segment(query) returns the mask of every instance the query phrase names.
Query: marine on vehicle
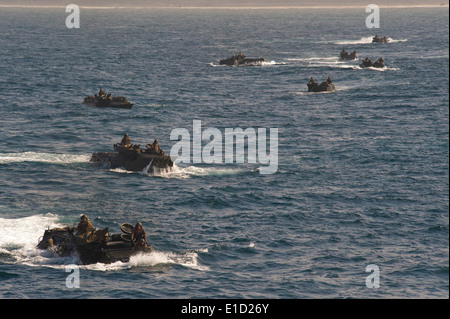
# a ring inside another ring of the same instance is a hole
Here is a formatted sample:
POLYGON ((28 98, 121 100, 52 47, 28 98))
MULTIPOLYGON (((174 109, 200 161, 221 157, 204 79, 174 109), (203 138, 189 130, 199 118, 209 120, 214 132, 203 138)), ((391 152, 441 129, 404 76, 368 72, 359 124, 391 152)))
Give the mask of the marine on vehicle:
POLYGON ((373 62, 367 56, 362 62, 360 65, 360 67, 364 68, 368 67, 383 68, 385 67, 384 60, 381 56, 377 61, 373 62))
POLYGON ((391 39, 385 36, 381 37, 377 34, 373 37, 372 42, 373 43, 387 43, 391 42, 391 39))
POLYGON ((340 60, 356 60, 358 59, 358 55, 356 50, 355 50, 350 53, 348 53, 345 49, 341 49, 343 50, 340 53, 340 60))
POLYGON ((146 144, 146 149, 141 149, 139 144, 132 144, 128 134, 125 134, 121 142, 113 145, 114 149, 114 152, 100 152, 94 153, 91 157, 90 162, 100 164, 105 168, 109 169, 122 168, 129 171, 142 171, 146 173, 153 173, 155 168, 163 169, 173 167, 173 162, 170 156, 165 154, 163 150, 160 147, 157 138, 151 145, 150 143, 146 144))
POLYGON ((146 242, 132 241, 132 234, 135 228, 130 223, 125 223, 121 225, 122 234, 110 234, 108 228, 98 230, 94 228, 84 231, 80 229, 80 225, 77 227, 68 227, 56 228, 45 230, 44 234, 39 241, 37 248, 44 250, 49 249, 60 256, 64 256, 78 255, 82 264, 105 263, 112 263, 117 261, 128 262, 131 256, 141 253, 149 253, 155 250, 146 242))
POLYGON ((335 91, 335 87, 331 78, 332 77, 328 77, 328 79, 319 84, 312 76, 307 84, 308 90, 308 92, 331 92, 335 91))

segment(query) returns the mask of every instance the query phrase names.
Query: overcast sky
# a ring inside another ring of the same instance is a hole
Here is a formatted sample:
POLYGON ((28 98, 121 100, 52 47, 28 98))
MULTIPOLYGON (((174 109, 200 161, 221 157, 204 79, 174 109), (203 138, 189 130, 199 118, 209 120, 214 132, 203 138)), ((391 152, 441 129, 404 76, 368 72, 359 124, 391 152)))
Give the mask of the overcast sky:
POLYGON ((315 1, 307 0, 0 0, 0 4, 5 5, 22 5, 45 6, 65 6, 72 3, 82 6, 123 6, 128 7, 132 6, 147 7, 235 7, 239 6, 252 7, 281 6, 365 6, 369 4, 374 3, 380 6, 393 5, 404 5, 408 6, 429 5, 439 5, 443 4, 448 5, 449 0, 395 0, 391 1, 387 0, 342 0, 338 1, 328 0, 315 1))

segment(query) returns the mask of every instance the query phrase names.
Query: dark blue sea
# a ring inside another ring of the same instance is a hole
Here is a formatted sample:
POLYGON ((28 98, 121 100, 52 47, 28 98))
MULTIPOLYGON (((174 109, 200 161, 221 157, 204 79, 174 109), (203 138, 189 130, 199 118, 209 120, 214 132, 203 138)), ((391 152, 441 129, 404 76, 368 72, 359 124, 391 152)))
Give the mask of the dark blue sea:
POLYGON ((0 298, 165 298, 309 299, 322 298, 449 298, 449 8, 380 8, 380 29, 367 29, 365 9, 80 9, 80 28, 67 29, 65 8, 0 8, 0 298), (92 152, 109 151, 128 132, 133 142, 143 145, 156 139, 167 154, 176 143, 170 136, 175 128, 184 128, 193 134, 193 120, 201 120, 203 130, 214 127, 222 133, 227 128, 278 128, 278 166, 275 174, 261 174, 262 163, 178 163, 174 168, 150 173, 103 168, 88 163, 92 152), (156 252, 134 256, 129 262, 82 265, 77 256, 62 257, 35 248, 46 228, 77 225, 81 214, 86 214, 95 226, 120 234, 120 224, 141 221, 156 252), (96 94, 100 87, 113 95, 126 96, 134 105, 131 110, 99 108, 82 104, 84 97, 96 94), (223 67, 216 61, 240 52, 250 57, 265 57, 268 61, 258 66, 223 67), (320 82, 331 76, 337 91, 330 93, 308 93, 306 85, 312 75, 320 82), (66 266, 79 266, 80 288, 68 288, 66 266), (358 65, 365 56, 373 60, 384 57, 385 69, 362 68, 358 65), (378 266, 379 289, 366 284, 368 265, 378 266), (357 51, 361 61, 338 61, 340 50, 357 51), (374 34, 392 38, 388 44, 371 44, 374 34))

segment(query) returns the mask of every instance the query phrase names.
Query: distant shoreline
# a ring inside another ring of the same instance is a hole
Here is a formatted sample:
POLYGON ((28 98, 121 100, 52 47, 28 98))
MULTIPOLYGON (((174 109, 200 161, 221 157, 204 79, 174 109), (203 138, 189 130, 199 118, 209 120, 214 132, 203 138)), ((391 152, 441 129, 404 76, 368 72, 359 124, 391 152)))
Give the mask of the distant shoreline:
MULTIPOLYGON (((249 7, 243 6, 241 7, 237 6, 229 7, 225 6, 203 7, 181 7, 171 6, 167 7, 159 6, 150 7, 130 6, 86 6, 80 5, 80 8, 87 9, 158 9, 162 9, 191 10, 195 9, 208 10, 208 9, 215 10, 275 10, 302 9, 358 9, 365 8, 365 5, 353 6, 267 6, 249 7)), ((448 8, 449 4, 444 4, 442 5, 380 5, 379 8, 448 8)), ((36 8, 40 9, 53 8, 64 8, 67 6, 59 6, 55 5, 49 6, 27 5, 4 5, 0 4, 0 8, 36 8)))

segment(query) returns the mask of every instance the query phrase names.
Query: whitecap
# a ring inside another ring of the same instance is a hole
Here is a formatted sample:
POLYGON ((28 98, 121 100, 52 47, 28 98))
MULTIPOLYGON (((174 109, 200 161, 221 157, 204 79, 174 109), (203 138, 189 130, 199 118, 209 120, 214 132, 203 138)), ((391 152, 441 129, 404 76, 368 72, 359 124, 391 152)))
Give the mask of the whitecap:
POLYGON ((34 162, 56 164, 64 164, 83 163, 87 163, 90 159, 89 155, 60 154, 54 153, 25 152, 24 152, 18 153, 4 153, 0 154, 0 164, 18 163, 25 162, 34 162))
POLYGON ((40 214, 22 218, 11 219, 5 218, 0 218, 0 248, 10 250, 20 248, 28 249, 36 246, 38 242, 38 238, 43 235, 45 229, 50 228, 59 227, 63 226, 58 221, 58 216, 50 213, 46 214, 40 214))
POLYGON ((199 264, 197 251, 193 250, 183 253, 179 253, 158 251, 154 251, 150 253, 142 253, 131 256, 128 262, 123 262, 119 261, 108 264, 99 263, 80 266, 83 269, 98 271, 118 271, 132 268, 147 267, 154 267, 162 265, 180 265, 189 268, 202 271, 208 271, 209 267, 199 264))
POLYGON ((288 63, 284 62, 278 62, 273 60, 271 61, 261 62, 261 65, 264 66, 279 65, 285 65, 288 63))
POLYGON ((336 60, 338 60, 338 58, 333 56, 334 57, 318 57, 300 58, 289 58, 285 60, 292 61, 301 61, 305 62, 316 61, 336 60))
MULTIPOLYGON (((386 66, 382 68, 368 67, 364 68, 360 67, 357 60, 353 60, 353 64, 349 61, 343 61, 336 57, 315 57, 311 58, 299 58, 294 61, 308 62, 308 67, 326 67, 344 69, 361 70, 366 69, 378 71, 392 71, 401 70, 398 68, 390 67, 386 66)), ((293 60, 295 59, 290 59, 293 60)))
POLYGON ((211 62, 206 64, 209 65, 212 67, 226 67, 227 65, 216 64, 215 62, 211 62))
POLYGON ((376 71, 382 72, 387 71, 394 71, 401 70, 398 68, 388 67, 386 66, 382 68, 370 67, 363 68, 359 66, 356 66, 358 67, 354 69, 359 69, 364 70, 364 69, 376 71))
POLYGON ((121 168, 113 168, 115 169, 110 169, 108 170, 115 173, 124 174, 134 174, 137 172, 133 171, 129 171, 125 169, 121 168))
POLYGON ((41 250, 36 247, 45 230, 50 228, 63 227, 59 220, 59 216, 49 213, 47 214, 40 214, 22 218, 15 218, 11 219, 5 218, 0 218, 0 252, 11 256, 14 262, 30 266, 44 266, 60 268, 67 264, 77 263, 79 261, 78 256, 59 257, 56 253, 49 250, 41 250))
MULTIPOLYGON (((272 60, 273 61, 269 61, 261 62, 260 61, 247 64, 246 66, 264 66, 281 65, 285 65, 288 63, 284 62, 280 62, 272 60)), ((215 62, 211 62, 206 64, 209 65, 212 67, 228 67, 228 65, 222 65, 215 62)))
MULTIPOLYGON (((290 92, 290 94, 297 95, 311 95, 326 94, 330 94, 343 91, 347 91, 347 90, 351 89, 351 87, 345 86, 339 86, 339 88, 337 88, 333 91, 312 92, 304 91, 296 91, 290 92)), ((306 85, 305 86, 306 88, 306 85)))
POLYGON ((142 170, 138 172, 134 171, 129 171, 123 168, 118 168, 110 169, 108 170, 115 173, 124 174, 140 174, 148 176, 172 179, 186 179, 190 178, 194 176, 223 176, 239 174, 247 172, 251 172, 251 170, 240 169, 224 168, 218 168, 217 166, 211 167, 202 167, 194 166, 180 167, 174 163, 172 167, 159 168, 154 166, 149 172, 149 170, 151 163, 142 170))
MULTIPOLYGON (((367 37, 363 37, 358 40, 343 40, 334 42, 334 44, 339 45, 347 45, 366 44, 372 44, 373 36, 369 36, 367 37)), ((405 42, 409 40, 407 39, 393 39, 389 37, 388 36, 389 43, 405 42)))
MULTIPOLYGON (((248 171, 241 169, 222 168, 214 167, 200 167, 194 166, 180 167, 174 163, 173 167, 161 168, 154 167, 152 172, 147 174, 153 176, 165 178, 186 179, 195 176, 222 176, 238 174, 243 173, 248 171)), ((143 172, 146 172, 145 168, 143 172)))
POLYGON ((370 36, 366 37, 363 37, 358 40, 346 40, 338 41, 334 42, 334 44, 339 45, 345 45, 362 44, 368 44, 372 43, 373 37, 374 36, 370 36))

